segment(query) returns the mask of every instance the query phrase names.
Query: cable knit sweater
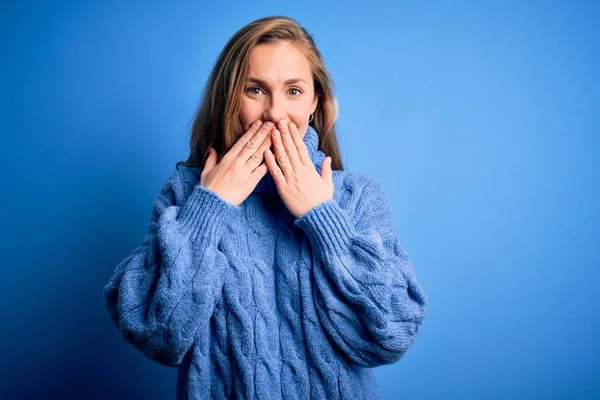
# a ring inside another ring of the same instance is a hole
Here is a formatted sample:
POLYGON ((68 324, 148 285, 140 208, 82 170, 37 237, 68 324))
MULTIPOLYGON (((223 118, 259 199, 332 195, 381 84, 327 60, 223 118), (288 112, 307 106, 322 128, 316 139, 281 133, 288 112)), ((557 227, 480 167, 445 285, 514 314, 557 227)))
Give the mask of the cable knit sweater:
MULTIPOLYGON (((148 357, 163 365, 178 367, 176 399, 380 399, 380 394, 372 367, 397 362, 413 343, 427 312, 426 297, 416 278, 412 263, 397 238, 384 192, 376 180, 367 174, 333 171, 334 198, 324 202, 297 218, 288 211, 278 194, 272 177, 268 172, 246 200, 238 207, 200 185, 200 169, 178 165, 155 199, 149 230, 140 246, 119 264, 104 289, 104 299, 109 316, 124 339, 148 357)), ((325 154, 318 149, 318 133, 309 125, 304 140, 318 173, 325 154)))

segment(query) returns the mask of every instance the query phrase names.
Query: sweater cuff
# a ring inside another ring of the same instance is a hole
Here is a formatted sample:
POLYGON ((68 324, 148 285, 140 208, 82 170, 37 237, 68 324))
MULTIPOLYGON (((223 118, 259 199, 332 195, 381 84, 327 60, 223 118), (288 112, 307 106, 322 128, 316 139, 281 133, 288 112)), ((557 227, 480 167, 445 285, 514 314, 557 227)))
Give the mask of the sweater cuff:
POLYGON ((197 183, 186 202, 181 208, 178 220, 181 224, 183 231, 189 235, 192 242, 196 242, 199 238, 206 237, 211 237, 218 240, 226 227, 241 213, 241 207, 235 205, 221 198, 217 193, 197 183))
POLYGON ((326 255, 332 252, 337 255, 347 253, 351 242, 351 238, 357 234, 354 226, 346 211, 341 208, 335 199, 330 199, 317 205, 294 221, 294 225, 302 229, 308 235, 313 247, 322 254, 326 255))

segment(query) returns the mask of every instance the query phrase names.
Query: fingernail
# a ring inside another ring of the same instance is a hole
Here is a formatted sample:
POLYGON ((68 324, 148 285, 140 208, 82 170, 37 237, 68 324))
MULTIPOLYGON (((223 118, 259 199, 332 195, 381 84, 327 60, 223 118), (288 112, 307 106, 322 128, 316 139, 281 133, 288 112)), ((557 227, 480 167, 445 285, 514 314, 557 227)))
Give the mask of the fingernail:
POLYGON ((265 127, 269 128, 272 127, 272 123, 271 121, 267 121, 266 123, 265 121, 265 127))

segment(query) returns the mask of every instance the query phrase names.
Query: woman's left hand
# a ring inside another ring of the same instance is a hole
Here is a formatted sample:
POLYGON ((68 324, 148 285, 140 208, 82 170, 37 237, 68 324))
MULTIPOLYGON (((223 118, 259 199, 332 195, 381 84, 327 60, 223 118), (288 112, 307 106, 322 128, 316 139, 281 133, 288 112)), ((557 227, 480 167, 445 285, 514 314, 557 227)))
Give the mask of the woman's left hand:
POLYGON ((287 119, 281 119, 277 125, 277 129, 271 132, 275 155, 268 148, 265 152, 265 161, 276 185, 280 196, 290 212, 297 218, 310 210, 315 206, 327 200, 333 199, 334 189, 331 166, 331 157, 326 157, 321 166, 321 176, 317 171, 311 159, 305 144, 296 126, 293 122, 288 123, 287 119))

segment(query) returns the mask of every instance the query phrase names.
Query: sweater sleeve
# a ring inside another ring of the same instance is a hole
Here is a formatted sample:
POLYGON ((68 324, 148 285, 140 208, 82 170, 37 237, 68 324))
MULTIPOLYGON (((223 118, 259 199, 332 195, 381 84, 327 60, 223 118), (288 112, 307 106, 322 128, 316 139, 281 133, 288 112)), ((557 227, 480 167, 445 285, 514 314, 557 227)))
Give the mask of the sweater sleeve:
POLYGON ((224 255, 217 247, 220 237, 239 211, 239 207, 220 198, 216 193, 197 184, 184 204, 176 204, 176 194, 181 190, 174 175, 164 185, 154 203, 149 229, 140 246, 118 264, 111 278, 104 288, 104 302, 110 318, 124 339, 148 357, 166 366, 178 366, 192 345, 198 329, 206 329, 222 288, 223 271, 228 264, 224 255))
POLYGON ((427 312, 426 295, 417 281, 412 263, 397 238, 384 192, 376 180, 369 176, 366 185, 357 203, 356 212, 349 212, 342 208, 335 199, 325 201, 299 217, 294 223, 306 233, 313 249, 314 265, 313 299, 320 322, 329 337, 352 363, 366 367, 373 367, 397 362, 413 343, 427 312))

